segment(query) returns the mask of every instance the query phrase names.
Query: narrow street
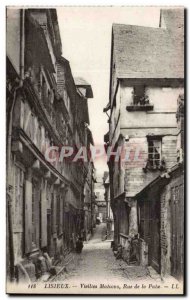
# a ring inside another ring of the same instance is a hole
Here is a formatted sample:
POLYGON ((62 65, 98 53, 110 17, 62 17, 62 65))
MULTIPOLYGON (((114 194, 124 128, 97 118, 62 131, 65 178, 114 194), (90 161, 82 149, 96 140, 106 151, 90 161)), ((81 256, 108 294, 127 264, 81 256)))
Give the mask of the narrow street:
MULTIPOLYGON (((62 281, 70 285, 75 286, 75 284, 97 284, 101 283, 106 284, 117 284, 117 282, 121 286, 135 280, 135 281, 143 279, 143 281, 147 280, 151 281, 150 273, 148 269, 144 267, 138 266, 129 266, 122 260, 118 260, 114 257, 113 252, 111 248, 111 242, 108 240, 102 240, 105 234, 106 226, 105 222, 100 224, 101 225, 97 225, 92 238, 87 242, 84 243, 84 247, 82 253, 73 255, 73 261, 67 267, 67 273, 62 274, 56 278, 56 282, 62 281)), ((157 277, 156 281, 160 281, 160 277, 157 277)))
POLYGON ((114 279, 124 279, 125 277, 119 261, 116 260, 113 254, 111 247, 111 242, 107 241, 101 241, 105 233, 105 228, 106 224, 102 223, 103 224, 97 225, 93 237, 89 241, 85 243, 82 253, 75 258, 77 262, 76 268, 72 269, 69 277, 73 282, 74 276, 78 280, 80 277, 80 281, 85 283, 90 281, 91 282, 94 280, 95 283, 99 278, 101 273, 101 278, 103 278, 107 281, 114 279))
POLYGON ((35 7, 9 6, 6 10, 6 99, 4 103, 6 107, 6 253, 6 293, 17 294, 103 294, 183 294, 185 285, 184 274, 185 251, 184 218, 185 204, 184 189, 185 126, 184 61, 184 43, 185 7, 112 7, 103 5, 102 7, 35 7))

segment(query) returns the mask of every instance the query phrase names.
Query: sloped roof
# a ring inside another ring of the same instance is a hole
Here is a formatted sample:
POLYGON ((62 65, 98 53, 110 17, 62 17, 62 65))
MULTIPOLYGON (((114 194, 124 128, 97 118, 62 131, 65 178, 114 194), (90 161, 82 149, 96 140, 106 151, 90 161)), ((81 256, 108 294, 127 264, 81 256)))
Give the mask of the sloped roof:
POLYGON ((171 34, 171 32, 166 29, 160 28, 155 28, 139 26, 118 24, 113 24, 113 53, 115 60, 116 77, 119 78, 184 78, 184 44, 182 31, 171 34))
POLYGON ((90 85, 86 80, 81 77, 75 77, 74 79, 76 86, 89 86, 90 85))
POLYGON ((58 62, 64 65, 66 75, 65 77, 65 81, 68 93, 71 99, 72 103, 75 103, 76 99, 76 88, 74 80, 71 69, 70 64, 68 60, 61 56, 60 58, 59 56, 58 62))
POLYGON ((74 80, 75 84, 78 88, 82 87, 80 88, 85 88, 86 90, 86 97, 89 98, 93 98, 93 93, 91 85, 84 79, 81 77, 75 77, 74 80))

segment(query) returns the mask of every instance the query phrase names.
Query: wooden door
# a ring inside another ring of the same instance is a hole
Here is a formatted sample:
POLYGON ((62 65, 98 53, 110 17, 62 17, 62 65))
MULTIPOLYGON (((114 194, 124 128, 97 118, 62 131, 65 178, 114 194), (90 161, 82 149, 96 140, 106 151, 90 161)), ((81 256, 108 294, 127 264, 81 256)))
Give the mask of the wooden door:
POLYGON ((158 197, 157 199, 153 199, 153 200, 151 203, 151 208, 150 212, 151 216, 150 221, 150 241, 149 250, 150 256, 149 258, 150 264, 159 274, 160 272, 161 250, 160 243, 160 202, 158 197))
POLYGON ((160 251, 161 253, 160 246, 160 204, 159 199, 151 199, 149 200, 144 200, 140 205, 140 237, 144 239, 148 246, 148 264, 152 266, 157 272, 160 272, 160 251))
MULTIPOLYGON (((140 236, 148 245, 149 247, 150 243, 150 221, 151 223, 150 216, 151 218, 150 211, 150 202, 146 200, 143 200, 140 204, 140 229, 139 227, 140 236)), ((149 265, 150 263, 150 256, 148 256, 149 260, 149 265)))
POLYGON ((171 188, 171 275, 177 278, 178 279, 180 279, 183 274, 184 256, 184 187, 182 178, 178 178, 173 184, 171 188))

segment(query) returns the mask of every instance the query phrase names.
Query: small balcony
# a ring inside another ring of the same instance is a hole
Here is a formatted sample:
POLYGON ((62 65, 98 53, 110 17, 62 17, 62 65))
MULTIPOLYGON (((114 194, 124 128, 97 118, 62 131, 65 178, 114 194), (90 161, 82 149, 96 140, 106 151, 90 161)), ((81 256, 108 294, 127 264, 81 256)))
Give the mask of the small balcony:
POLYGON ((148 96, 144 96, 140 97, 134 96, 133 101, 130 105, 126 106, 127 111, 131 112, 134 111, 152 111, 154 108, 153 104, 150 103, 149 98, 148 96))
POLYGON ((152 160, 153 159, 148 159, 143 168, 143 170, 145 173, 149 170, 150 171, 162 171, 166 170, 166 162, 164 156, 163 159, 162 157, 160 161, 160 159, 156 159, 152 160))

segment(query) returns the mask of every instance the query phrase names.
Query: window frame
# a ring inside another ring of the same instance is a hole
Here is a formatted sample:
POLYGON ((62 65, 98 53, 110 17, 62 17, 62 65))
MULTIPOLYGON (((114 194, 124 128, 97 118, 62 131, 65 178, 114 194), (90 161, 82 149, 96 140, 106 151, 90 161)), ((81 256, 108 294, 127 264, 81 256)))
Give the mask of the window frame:
POLYGON ((162 136, 149 136, 147 137, 148 151, 148 160, 149 168, 153 169, 157 169, 161 166, 162 154, 162 136), (160 144, 158 148, 154 145, 154 142, 156 142, 160 144), (150 152, 150 148, 151 148, 155 151, 151 152, 150 152), (159 158, 154 157, 158 154, 159 154, 159 158), (149 144, 151 142, 153 143, 151 147, 149 144), (160 151, 157 151, 158 150, 160 151))

